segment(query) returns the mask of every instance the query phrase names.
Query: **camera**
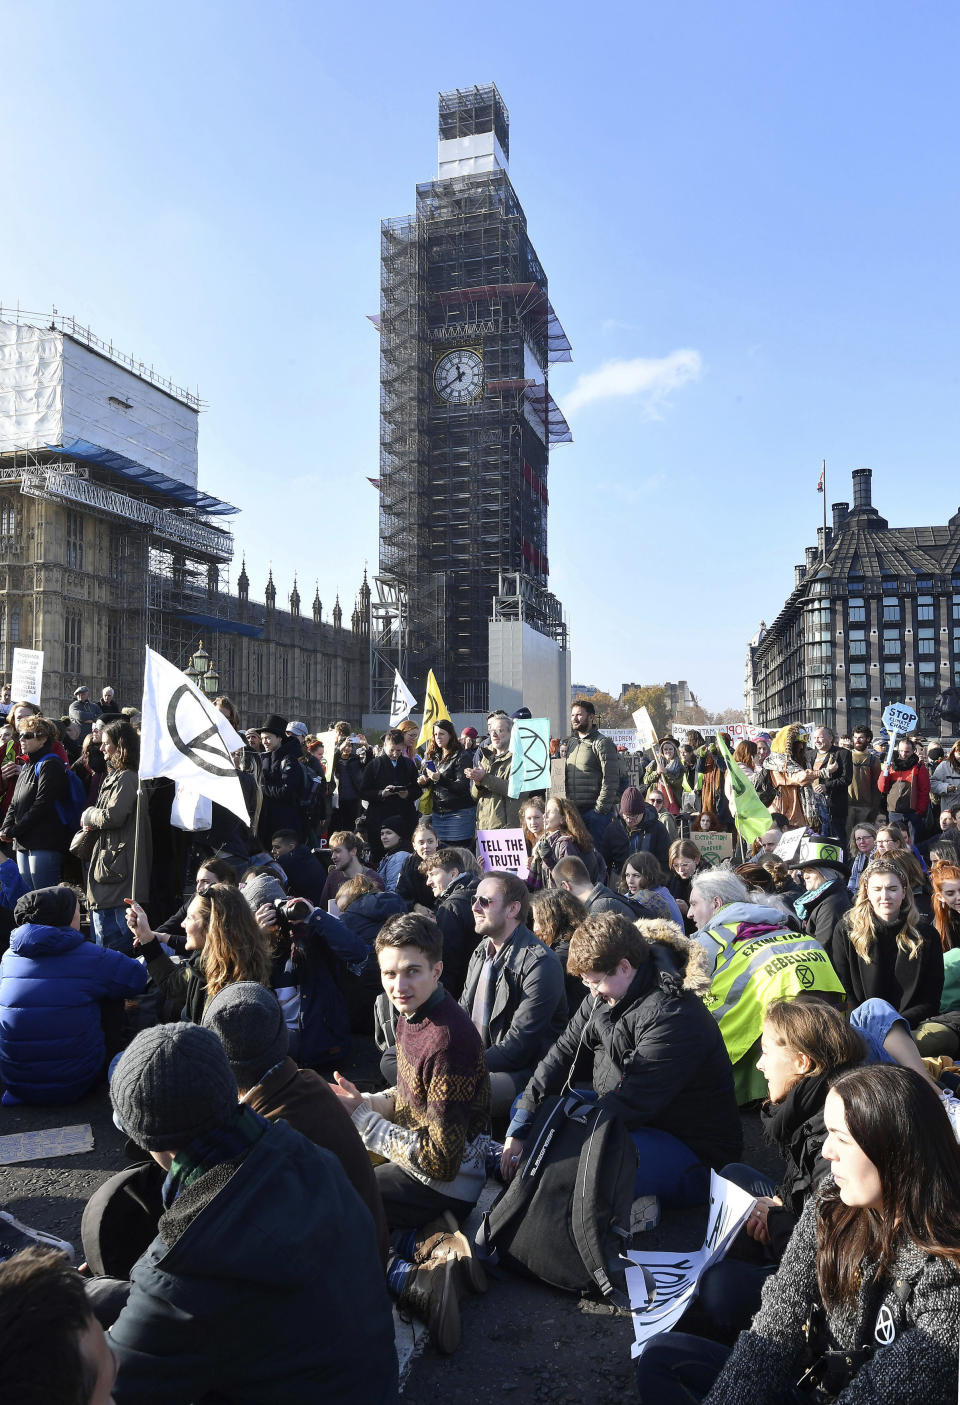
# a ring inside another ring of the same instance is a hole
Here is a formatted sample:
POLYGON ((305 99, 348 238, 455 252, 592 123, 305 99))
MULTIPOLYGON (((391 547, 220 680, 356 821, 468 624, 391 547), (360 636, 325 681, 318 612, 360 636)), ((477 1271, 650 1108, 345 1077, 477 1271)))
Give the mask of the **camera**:
POLYGON ((289 899, 284 898, 274 900, 273 904, 276 914, 278 931, 285 937, 289 937, 291 933, 291 924, 305 920, 311 911, 311 905, 299 898, 289 899))

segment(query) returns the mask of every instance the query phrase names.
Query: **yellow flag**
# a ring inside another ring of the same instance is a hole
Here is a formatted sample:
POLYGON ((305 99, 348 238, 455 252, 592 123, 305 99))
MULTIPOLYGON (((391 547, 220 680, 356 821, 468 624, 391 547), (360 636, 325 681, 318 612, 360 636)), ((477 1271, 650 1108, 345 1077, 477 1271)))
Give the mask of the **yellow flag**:
POLYGON ((448 719, 450 715, 447 710, 432 669, 428 673, 426 685, 422 724, 417 743, 417 747, 432 740, 433 725, 441 719, 448 719))

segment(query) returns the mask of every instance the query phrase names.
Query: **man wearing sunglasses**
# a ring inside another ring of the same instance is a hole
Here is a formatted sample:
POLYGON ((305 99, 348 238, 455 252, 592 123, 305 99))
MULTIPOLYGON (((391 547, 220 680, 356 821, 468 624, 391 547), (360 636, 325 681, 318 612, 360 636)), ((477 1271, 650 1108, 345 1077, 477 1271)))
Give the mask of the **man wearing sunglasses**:
POLYGON ((525 924, 529 913, 529 894, 524 882, 509 872, 484 873, 473 897, 474 926, 480 941, 470 960, 460 1002, 479 1033, 484 1046, 491 1087, 491 1116, 505 1116, 518 1092, 522 1090, 537 1063, 565 1027, 567 1016, 563 968, 557 955, 537 939, 525 924))

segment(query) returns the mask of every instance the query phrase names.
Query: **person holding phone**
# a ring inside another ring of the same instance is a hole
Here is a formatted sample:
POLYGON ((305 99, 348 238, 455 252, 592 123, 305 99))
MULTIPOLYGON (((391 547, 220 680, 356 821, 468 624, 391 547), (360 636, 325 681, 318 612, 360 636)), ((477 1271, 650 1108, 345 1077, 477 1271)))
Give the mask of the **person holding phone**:
POLYGON ((417 804, 420 794, 417 764, 404 754, 404 735, 399 729, 389 729, 383 738, 383 754, 369 761, 364 770, 360 790, 361 796, 367 803, 367 833, 373 866, 379 864, 384 852, 380 839, 381 826, 387 816, 399 816, 407 833, 411 833, 417 822, 417 804))

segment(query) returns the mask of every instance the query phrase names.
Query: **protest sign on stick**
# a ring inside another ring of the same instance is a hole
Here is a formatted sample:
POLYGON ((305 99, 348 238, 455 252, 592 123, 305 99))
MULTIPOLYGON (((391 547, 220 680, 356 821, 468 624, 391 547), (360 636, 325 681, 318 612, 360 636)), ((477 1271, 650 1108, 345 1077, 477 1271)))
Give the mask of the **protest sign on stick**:
POLYGON ((10 690, 12 702, 30 702, 39 708, 40 702, 44 654, 42 650, 14 648, 13 653, 10 690))
POLYGON ((514 873, 521 877, 526 877, 528 870, 528 858, 525 838, 521 829, 499 829, 477 831, 477 853, 485 872, 497 871, 514 873))

